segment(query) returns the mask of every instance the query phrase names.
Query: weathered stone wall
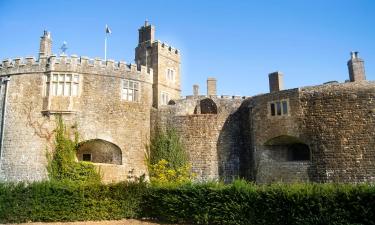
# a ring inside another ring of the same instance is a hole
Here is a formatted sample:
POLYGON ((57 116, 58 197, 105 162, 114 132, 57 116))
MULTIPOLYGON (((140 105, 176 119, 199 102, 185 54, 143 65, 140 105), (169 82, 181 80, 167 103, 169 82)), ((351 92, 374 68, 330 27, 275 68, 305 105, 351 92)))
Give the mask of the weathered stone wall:
POLYGON ((126 169, 128 171, 117 171, 122 177, 116 176, 121 180, 127 179, 127 172, 133 170, 133 176, 139 176, 147 172, 144 162, 144 148, 150 136, 150 113, 152 102, 152 69, 149 73, 144 66, 140 72, 134 64, 129 66, 122 63, 116 64, 111 61, 103 62, 99 60, 91 60, 84 58, 57 58, 53 56, 46 60, 36 61, 32 59, 25 61, 9 62, 0 69, 0 76, 10 76, 7 109, 5 125, 4 144, 2 152, 0 176, 1 180, 14 181, 30 181, 46 179, 46 149, 53 149, 53 131, 56 125, 55 116, 61 114, 67 125, 73 132, 76 128, 80 135, 80 140, 85 141, 95 139, 105 140, 119 146, 122 152, 122 166, 115 167, 120 170, 126 169), (45 96, 46 81, 44 77, 59 71, 80 75, 79 92, 78 97, 45 96), (140 85, 140 99, 136 102, 129 102, 121 99, 121 85, 124 78, 138 81, 140 85))
POLYGON ((314 181, 327 182, 374 182, 375 178, 375 168, 374 164, 375 154, 375 82, 362 81, 338 84, 325 85, 301 89, 300 99, 304 117, 302 122, 303 126, 303 135, 310 140, 309 144, 312 150, 313 159, 314 181))
POLYGON ((358 82, 330 84, 282 91, 253 97, 247 103, 249 110, 250 137, 251 148, 249 157, 256 182, 267 183, 277 181, 289 182, 302 181, 331 182, 373 182, 375 178, 375 168, 373 164, 375 153, 375 142, 373 138, 375 133, 375 101, 375 82, 358 82), (309 147, 311 156, 309 161, 288 161, 282 156, 288 144, 303 143, 309 147), (282 100, 289 100, 288 115, 270 116, 270 103, 282 100), (287 137, 284 142, 274 145, 267 143, 278 137, 287 137))
POLYGON ((240 175, 240 127, 239 118, 236 112, 241 103, 242 99, 233 99, 211 98, 217 106, 218 114, 200 114, 200 110, 195 109, 200 106, 200 101, 207 98, 203 96, 195 97, 190 96, 189 98, 176 101, 176 104, 162 107, 154 113, 153 119, 153 123, 165 128, 167 126, 174 127, 179 133, 183 143, 188 153, 190 161, 192 164, 193 172, 197 174, 197 179, 204 180, 211 180, 222 179, 228 181, 240 175))
POLYGON ((304 162, 287 161, 278 156, 279 152, 285 150, 281 147, 275 149, 265 143, 270 140, 282 136, 294 137, 304 143, 309 144, 309 138, 304 138, 301 134, 301 122, 302 113, 300 105, 298 89, 292 89, 255 96, 247 102, 249 109, 251 144, 250 156, 253 174, 253 179, 260 183, 267 183, 277 181, 304 181, 309 180, 309 164, 304 162), (270 103, 284 100, 288 102, 288 115, 272 116, 271 114, 270 103))

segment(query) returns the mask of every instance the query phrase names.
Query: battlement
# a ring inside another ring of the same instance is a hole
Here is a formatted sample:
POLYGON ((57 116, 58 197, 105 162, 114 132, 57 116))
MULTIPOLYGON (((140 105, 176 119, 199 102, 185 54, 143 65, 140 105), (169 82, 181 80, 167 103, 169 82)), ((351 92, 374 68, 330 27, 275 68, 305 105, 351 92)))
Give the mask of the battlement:
POLYGON ((85 56, 78 57, 77 55, 73 55, 69 56, 63 54, 58 56, 54 55, 48 57, 41 57, 38 61, 35 57, 29 56, 31 57, 8 59, 4 59, 0 64, 0 75, 18 73, 41 72, 51 70, 82 71, 87 71, 93 73, 103 73, 103 71, 108 74, 115 72, 119 73, 124 72, 130 72, 142 74, 147 74, 152 76, 153 72, 152 68, 148 68, 144 66, 138 66, 134 64, 127 64, 123 61, 105 60, 98 58, 89 58, 85 56), (38 69, 36 72, 36 67, 38 69))
POLYGON ((173 47, 170 45, 164 42, 162 42, 158 40, 153 43, 156 44, 158 47, 159 45, 161 49, 177 55, 180 55, 180 51, 177 48, 173 47))

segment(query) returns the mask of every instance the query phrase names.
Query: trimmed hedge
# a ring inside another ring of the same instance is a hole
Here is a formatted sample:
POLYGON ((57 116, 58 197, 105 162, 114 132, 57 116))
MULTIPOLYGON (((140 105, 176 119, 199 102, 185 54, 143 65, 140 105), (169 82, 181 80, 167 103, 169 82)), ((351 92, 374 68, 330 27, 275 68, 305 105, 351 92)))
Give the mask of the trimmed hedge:
POLYGON ((34 183, 27 186, 24 184, 13 185, 5 184, 0 184, 0 223, 16 223, 32 221, 73 221, 96 220, 113 220, 125 218, 136 218, 141 216, 141 209, 140 204, 145 193, 146 188, 145 184, 136 184, 120 183, 113 185, 89 184, 66 182, 43 182, 41 183, 34 183))
POLYGON ((155 188, 149 193, 145 210, 148 216, 164 221, 200 224, 243 224, 276 225, 285 224, 289 225, 296 224, 300 225, 325 224, 375 224, 375 188, 367 185, 336 185, 308 184, 257 186, 240 182, 226 186, 215 186, 209 185, 187 186, 179 188, 155 188))
POLYGON ((143 183, 137 184, 120 183, 115 185, 80 185, 69 183, 43 182, 27 185, 10 185, 0 184, 0 223, 36 221, 66 221, 132 218, 150 218, 166 222, 176 222, 198 224, 265 224, 269 225, 292 224, 346 224, 375 224, 375 187, 368 185, 349 185, 309 184, 257 186, 240 181, 238 181, 230 185, 214 184, 193 184, 182 186, 149 186, 143 183))

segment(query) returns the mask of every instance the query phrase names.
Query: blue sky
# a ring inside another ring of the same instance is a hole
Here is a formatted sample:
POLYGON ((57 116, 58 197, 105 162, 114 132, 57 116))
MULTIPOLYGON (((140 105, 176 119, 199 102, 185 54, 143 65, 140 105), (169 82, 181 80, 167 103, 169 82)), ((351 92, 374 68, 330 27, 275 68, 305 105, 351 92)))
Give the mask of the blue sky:
POLYGON ((278 70, 284 73, 285 88, 320 84, 327 81, 335 80, 343 82, 348 76, 346 63, 352 50, 357 50, 365 61, 367 80, 375 80, 375 0, 323 0, 305 1, 301 0, 229 1, 219 0, 211 1, 195 0, 125 1, 86 1, 82 0, 48 1, 14 1, 0 0, 0 59, 37 55, 40 37, 44 29, 51 30, 54 44, 54 53, 59 53, 59 48, 64 40, 68 42, 68 54, 103 58, 104 32, 105 23, 109 25, 113 32, 108 43, 108 58, 130 62, 134 62, 134 49, 137 45, 138 29, 146 19, 156 26, 156 38, 180 49, 182 56, 182 87, 183 95, 192 94, 192 84, 198 83, 202 94, 206 91, 206 78, 210 76, 216 77, 218 81, 218 94, 239 95, 252 95, 268 92, 268 73, 278 70))

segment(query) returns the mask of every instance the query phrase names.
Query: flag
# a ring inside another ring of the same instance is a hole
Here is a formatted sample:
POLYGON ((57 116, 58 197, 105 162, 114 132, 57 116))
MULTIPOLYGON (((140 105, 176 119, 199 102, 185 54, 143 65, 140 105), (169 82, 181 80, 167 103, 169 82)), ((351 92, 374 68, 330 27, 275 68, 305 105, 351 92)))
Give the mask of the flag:
POLYGON ((106 34, 111 34, 112 32, 108 25, 106 25, 106 29, 105 30, 106 34))

